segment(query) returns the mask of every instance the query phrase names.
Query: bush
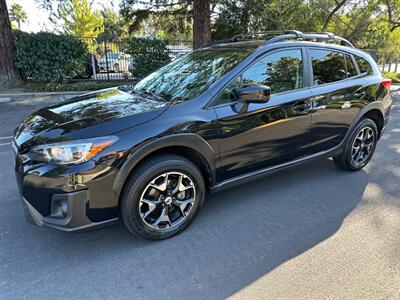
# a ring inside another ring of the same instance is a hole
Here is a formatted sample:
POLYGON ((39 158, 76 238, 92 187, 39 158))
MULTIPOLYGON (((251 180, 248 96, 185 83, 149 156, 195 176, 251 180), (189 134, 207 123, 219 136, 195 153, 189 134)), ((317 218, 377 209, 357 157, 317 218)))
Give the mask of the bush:
POLYGON ((166 41, 161 39, 155 38, 134 38, 129 40, 127 46, 126 53, 130 54, 132 58, 132 69, 130 69, 133 76, 140 78, 144 77, 170 61, 169 52, 166 41))
POLYGON ((91 81, 83 81, 73 82, 71 81, 63 84, 57 83, 47 83, 43 82, 27 81, 23 87, 25 91, 32 92, 46 92, 69 91, 95 91, 108 88, 115 87, 123 85, 129 85, 133 84, 132 80, 126 81, 95 81, 89 80, 91 81))
POLYGON ((392 81, 392 83, 400 83, 400 73, 390 72, 383 72, 383 76, 387 78, 390 78, 392 81))
POLYGON ((42 80, 50 82, 62 82, 65 77, 74 77, 82 75, 85 71, 86 61, 88 58, 88 52, 85 44, 75 37, 68 35, 59 35, 47 32, 32 33, 28 33, 20 31, 16 31, 16 63, 22 74, 26 78, 30 78, 34 80, 42 80))

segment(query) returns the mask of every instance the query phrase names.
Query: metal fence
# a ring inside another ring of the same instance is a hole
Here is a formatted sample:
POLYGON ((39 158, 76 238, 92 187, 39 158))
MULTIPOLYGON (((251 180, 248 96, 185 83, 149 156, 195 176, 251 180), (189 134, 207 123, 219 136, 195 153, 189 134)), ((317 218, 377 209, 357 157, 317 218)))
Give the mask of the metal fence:
MULTIPOLYGON (((92 80, 124 80, 133 79, 132 72, 134 65, 131 57, 127 50, 128 40, 109 40, 99 41, 89 38, 83 38, 81 39, 88 47, 89 51, 91 54, 90 61, 87 62, 86 73, 86 78, 92 80)), ((187 41, 175 40, 173 41, 168 41, 167 47, 169 57, 173 60, 186 53, 192 51, 192 41, 187 41)))
POLYGON ((393 48, 384 48, 379 50, 371 49, 363 49, 367 52, 372 56, 377 63, 380 70, 380 71, 385 72, 389 72, 400 73, 400 53, 399 49, 393 48))
MULTIPOLYGON (((82 38, 82 40, 88 47, 91 54, 90 61, 87 62, 86 75, 85 77, 90 80, 126 80, 133 79, 132 72, 134 65, 130 55, 126 51, 129 40, 113 39, 100 41, 90 38, 82 38)), ((382 71, 400 73, 400 54, 398 49, 391 48, 379 49, 381 50, 367 49, 363 50, 369 52, 378 64, 379 69, 382 71)), ((192 41, 178 40, 168 42, 167 46, 169 55, 172 60, 188 52, 192 51, 192 41)))

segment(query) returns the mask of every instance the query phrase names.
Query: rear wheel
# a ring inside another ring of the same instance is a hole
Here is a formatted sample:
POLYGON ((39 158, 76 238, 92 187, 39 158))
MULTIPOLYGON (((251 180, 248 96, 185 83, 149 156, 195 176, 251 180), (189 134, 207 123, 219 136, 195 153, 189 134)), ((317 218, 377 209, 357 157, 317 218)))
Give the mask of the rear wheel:
POLYGON ((378 129, 374 121, 370 119, 366 118, 361 120, 355 128, 347 141, 343 152, 339 155, 334 157, 334 161, 337 166, 342 169, 350 171, 356 171, 362 169, 370 160, 375 150, 378 138, 378 129))
POLYGON ((146 162, 137 169, 129 181, 125 189, 121 200, 120 211, 123 221, 128 230, 142 237, 149 239, 164 239, 172 236, 180 232, 188 226, 195 218, 203 202, 205 192, 204 181, 200 171, 193 163, 183 157, 175 155, 160 155, 146 162))

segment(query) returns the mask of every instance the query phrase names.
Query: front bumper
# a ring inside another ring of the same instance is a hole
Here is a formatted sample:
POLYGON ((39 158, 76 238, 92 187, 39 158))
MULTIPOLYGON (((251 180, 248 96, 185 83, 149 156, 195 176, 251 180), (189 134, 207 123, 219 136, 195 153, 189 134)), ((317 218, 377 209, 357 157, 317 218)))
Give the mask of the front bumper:
POLYGON ((111 219, 100 222, 92 222, 86 215, 86 202, 87 204, 86 190, 72 193, 53 195, 52 200, 52 214, 46 217, 44 216, 37 210, 22 196, 21 197, 24 210, 27 220, 34 225, 48 227, 68 232, 77 232, 115 222, 118 218, 111 219))
POLYGON ((15 174, 23 205, 28 221, 36 225, 49 227, 65 231, 78 231, 107 224, 118 220, 118 198, 112 189, 116 176, 117 170, 111 166, 103 165, 93 161, 89 161, 79 165, 68 167, 49 164, 33 164, 24 159, 23 155, 16 153, 15 174))

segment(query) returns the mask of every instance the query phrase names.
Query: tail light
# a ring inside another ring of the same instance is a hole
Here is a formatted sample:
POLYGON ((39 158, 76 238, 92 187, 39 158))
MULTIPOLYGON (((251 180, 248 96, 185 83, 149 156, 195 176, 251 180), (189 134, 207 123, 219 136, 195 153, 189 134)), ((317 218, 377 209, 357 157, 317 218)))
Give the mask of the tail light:
POLYGON ((381 83, 387 92, 388 90, 389 92, 392 82, 392 80, 388 78, 383 78, 385 79, 382 79, 381 83))

